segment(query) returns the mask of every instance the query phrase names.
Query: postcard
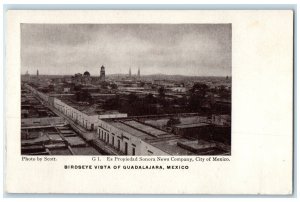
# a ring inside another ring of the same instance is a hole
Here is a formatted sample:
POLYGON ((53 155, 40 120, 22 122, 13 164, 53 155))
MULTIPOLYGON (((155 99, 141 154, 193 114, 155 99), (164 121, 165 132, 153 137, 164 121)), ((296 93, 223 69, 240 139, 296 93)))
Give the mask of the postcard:
POLYGON ((293 12, 289 10, 209 10, 97 10, 92 11, 42 10, 9 10, 7 14, 6 43, 6 140, 5 185, 7 193, 76 193, 99 194, 263 194, 282 195, 293 194, 293 185, 293 12))

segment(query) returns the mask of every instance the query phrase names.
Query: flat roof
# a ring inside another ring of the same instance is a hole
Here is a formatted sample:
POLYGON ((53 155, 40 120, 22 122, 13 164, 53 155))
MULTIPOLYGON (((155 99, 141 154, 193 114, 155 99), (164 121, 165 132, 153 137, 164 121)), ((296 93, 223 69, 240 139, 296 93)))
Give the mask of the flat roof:
POLYGON ((96 115, 113 114, 117 114, 120 112, 116 110, 104 110, 100 108, 98 108, 94 105, 81 105, 80 103, 76 103, 76 101, 73 101, 69 99, 66 97, 61 97, 57 98, 59 99, 66 104, 73 108, 74 108, 79 111, 87 115, 96 115))
POLYGON ((174 139, 163 141, 152 143, 152 145, 172 155, 196 155, 196 154, 192 152, 177 145, 177 141, 178 142, 186 139, 177 138, 175 139, 174 139))
MULTIPOLYGON (((188 124, 192 124, 196 123, 203 122, 207 121, 207 117, 206 116, 202 116, 194 114, 184 114, 179 116, 180 122, 181 122, 180 125, 188 124)), ((174 115, 168 115, 166 116, 148 117, 146 117, 144 118, 146 123, 162 125, 167 123, 170 119, 170 118, 176 116, 174 115)))
POLYGON ((148 134, 135 129, 125 124, 118 121, 110 121, 112 122, 108 122, 115 127, 116 127, 129 133, 144 140, 147 139, 154 139, 155 137, 148 135, 148 134))
POLYGON ((177 125, 174 127, 179 128, 191 128, 198 127, 207 126, 210 124, 204 123, 196 123, 192 124, 187 124, 177 125))
POLYGON ((143 124, 133 120, 128 120, 130 121, 125 121, 123 122, 133 127, 148 133, 157 137, 168 134, 166 132, 155 128, 147 125, 145 124, 143 124))
POLYGON ((59 99, 66 104, 73 108, 74 108, 79 111, 88 115, 98 115, 98 113, 96 113, 96 108, 92 105, 81 105, 75 101, 74 102, 69 99, 65 97, 60 97, 57 99, 59 99))
POLYGON ((130 134, 137 137, 155 147, 171 155, 194 155, 196 154, 192 152, 177 145, 178 140, 179 141, 186 140, 186 139, 178 137, 173 134, 169 134, 166 132, 147 125, 131 119, 126 118, 128 119, 118 119, 104 120, 106 121, 113 126, 130 134), (142 131, 144 130, 145 132, 142 131), (154 135, 149 135, 152 134, 154 135))

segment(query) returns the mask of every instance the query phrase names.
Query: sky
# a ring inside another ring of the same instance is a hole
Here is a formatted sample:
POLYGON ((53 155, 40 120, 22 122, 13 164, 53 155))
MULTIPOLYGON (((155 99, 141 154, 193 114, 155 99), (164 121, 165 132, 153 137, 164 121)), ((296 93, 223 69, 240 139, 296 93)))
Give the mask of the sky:
POLYGON ((141 75, 158 74, 200 76, 231 76, 231 61, 232 53, 231 24, 21 24, 21 63, 22 75, 27 71, 31 74, 35 74, 38 69, 40 74, 63 75, 72 75, 76 73, 83 73, 88 70, 92 76, 96 76, 100 74, 100 66, 105 65, 106 74, 128 74, 130 67, 132 74, 136 74, 140 67, 141 75))

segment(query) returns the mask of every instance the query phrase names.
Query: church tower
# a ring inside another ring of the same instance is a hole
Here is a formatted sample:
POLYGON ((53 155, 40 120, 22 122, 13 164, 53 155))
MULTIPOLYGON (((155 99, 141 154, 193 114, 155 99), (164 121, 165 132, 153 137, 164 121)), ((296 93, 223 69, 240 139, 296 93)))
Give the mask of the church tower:
POLYGON ((140 68, 138 68, 138 71, 137 76, 139 80, 140 78, 140 68))
POLYGON ((131 79, 131 67, 129 70, 129 76, 131 79))
POLYGON ((105 81, 105 68, 102 64, 100 71, 100 80, 101 82, 105 81))

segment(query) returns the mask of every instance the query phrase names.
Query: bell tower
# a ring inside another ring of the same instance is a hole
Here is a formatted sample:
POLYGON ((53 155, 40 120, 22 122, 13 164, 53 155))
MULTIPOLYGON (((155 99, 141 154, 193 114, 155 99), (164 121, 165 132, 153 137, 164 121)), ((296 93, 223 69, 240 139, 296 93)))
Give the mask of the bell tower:
POLYGON ((100 81, 105 81, 105 67, 102 65, 100 69, 100 81))

